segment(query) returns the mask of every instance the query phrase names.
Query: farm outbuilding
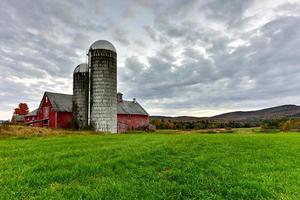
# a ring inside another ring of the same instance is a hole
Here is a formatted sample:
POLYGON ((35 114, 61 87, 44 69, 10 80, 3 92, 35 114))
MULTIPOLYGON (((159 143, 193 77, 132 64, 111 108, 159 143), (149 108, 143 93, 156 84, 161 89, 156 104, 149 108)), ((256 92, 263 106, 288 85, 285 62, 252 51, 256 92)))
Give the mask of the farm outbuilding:
POLYGON ((35 126, 45 127, 56 128, 70 128, 73 116, 72 113, 72 95, 63 94, 57 93, 45 92, 37 112, 37 120, 31 124, 35 126))
POLYGON ((28 123, 33 124, 31 123, 35 121, 39 118, 38 117, 37 113, 38 109, 36 109, 26 115, 24 117, 24 122, 26 123, 28 123))
POLYGON ((129 101, 123 100, 122 95, 121 93, 118 93, 117 115, 118 128, 118 132, 125 132, 129 130, 132 130, 140 128, 145 128, 145 127, 149 126, 149 115, 141 105, 134 99, 133 101, 129 101))

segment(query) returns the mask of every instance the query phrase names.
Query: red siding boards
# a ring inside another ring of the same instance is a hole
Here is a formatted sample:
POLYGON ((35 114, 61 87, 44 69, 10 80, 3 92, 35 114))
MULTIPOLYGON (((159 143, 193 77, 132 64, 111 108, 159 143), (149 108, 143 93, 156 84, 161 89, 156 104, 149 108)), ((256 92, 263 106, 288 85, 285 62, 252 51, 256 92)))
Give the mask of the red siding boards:
MULTIPOLYGON (((25 116, 24 118, 24 122, 27 123, 35 121, 39 118, 38 117, 37 115, 35 116, 25 116)), ((34 126, 34 124, 31 125, 34 126)))
MULTIPOLYGON (((38 123, 32 123, 32 126, 38 127, 38 123)), ((33 121, 34 121, 38 120, 38 116, 35 116, 33 121)))
POLYGON ((50 122, 51 118, 53 121, 53 113, 51 116, 52 107, 51 103, 46 95, 45 94, 42 100, 42 101, 38 110, 38 122, 38 126, 43 127, 52 127, 50 126, 50 122))
POLYGON ((133 115, 125 114, 118 114, 118 132, 127 132, 125 131, 136 129, 150 125, 149 124, 149 116, 145 115, 139 115, 131 114, 133 115))
POLYGON ((72 112, 57 112, 57 127, 55 128, 61 128, 66 129, 71 128, 71 124, 73 116, 72 112))
POLYGON ((33 117, 31 116, 29 117, 25 116, 24 118, 24 122, 27 123, 27 122, 31 122, 33 117))

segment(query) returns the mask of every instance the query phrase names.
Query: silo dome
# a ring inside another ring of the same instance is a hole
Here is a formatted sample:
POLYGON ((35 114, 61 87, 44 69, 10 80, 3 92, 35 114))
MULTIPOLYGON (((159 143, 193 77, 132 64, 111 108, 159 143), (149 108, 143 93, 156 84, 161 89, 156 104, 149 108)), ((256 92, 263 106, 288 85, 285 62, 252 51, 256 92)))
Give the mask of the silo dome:
POLYGON ((99 40, 95 42, 90 46, 90 49, 94 50, 97 49, 102 49, 109 50, 115 52, 116 52, 116 50, 112 43, 108 42, 110 41, 103 40, 99 40))
POLYGON ((74 69, 74 73, 77 73, 88 72, 88 65, 85 63, 83 63, 79 65, 74 69))

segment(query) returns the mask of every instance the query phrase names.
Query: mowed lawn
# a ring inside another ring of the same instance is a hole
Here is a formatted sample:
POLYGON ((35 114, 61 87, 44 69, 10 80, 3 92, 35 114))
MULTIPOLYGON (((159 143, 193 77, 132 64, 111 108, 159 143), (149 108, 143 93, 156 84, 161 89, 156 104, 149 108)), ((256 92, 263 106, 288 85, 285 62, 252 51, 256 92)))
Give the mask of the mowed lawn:
POLYGON ((238 134, 172 134, 147 133, 143 134, 109 135, 76 135, 22 138, 0 138, 0 199, 300 199, 300 133, 259 134, 244 133, 238 134))

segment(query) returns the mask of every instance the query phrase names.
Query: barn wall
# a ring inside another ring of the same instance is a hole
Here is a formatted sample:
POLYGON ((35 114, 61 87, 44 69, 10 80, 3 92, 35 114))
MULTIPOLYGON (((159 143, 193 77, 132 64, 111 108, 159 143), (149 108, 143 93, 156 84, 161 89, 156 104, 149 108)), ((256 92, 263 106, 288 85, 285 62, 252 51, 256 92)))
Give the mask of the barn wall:
POLYGON ((26 123, 32 121, 32 118, 34 117, 30 116, 29 117, 27 116, 25 117, 24 118, 24 122, 26 123))
POLYGON ((128 130, 136 129, 140 127, 148 126, 149 124, 149 116, 143 115, 134 115, 118 114, 118 132, 125 132, 128 130))
MULTIPOLYGON (((32 126, 38 127, 40 125, 37 123, 33 123, 32 126)), ((34 121, 38 120, 38 116, 35 116, 34 119, 34 121)))
MULTIPOLYGON (((51 117, 52 106, 49 99, 46 102, 46 96, 45 96, 42 101, 42 103, 38 111, 38 120, 42 120, 45 119, 46 115, 45 110, 46 106, 49 112, 49 120, 51 117)), ((42 127, 47 126, 42 122, 40 122, 36 125, 42 127)))
POLYGON ((31 117, 24 117, 24 122, 26 123, 31 121, 31 117))
MULTIPOLYGON (((29 123, 30 122, 35 121, 39 118, 36 116, 26 116, 28 117, 24 117, 24 119, 25 123, 29 123)), ((33 126, 35 126, 35 124, 30 124, 33 126)))
POLYGON ((58 112, 57 115, 57 128, 60 128, 67 129, 71 128, 71 124, 73 116, 72 112, 58 112))
POLYGON ((50 113, 49 120, 49 127, 52 128, 56 128, 55 124, 56 118, 56 114, 54 113, 56 113, 52 108, 50 113))

